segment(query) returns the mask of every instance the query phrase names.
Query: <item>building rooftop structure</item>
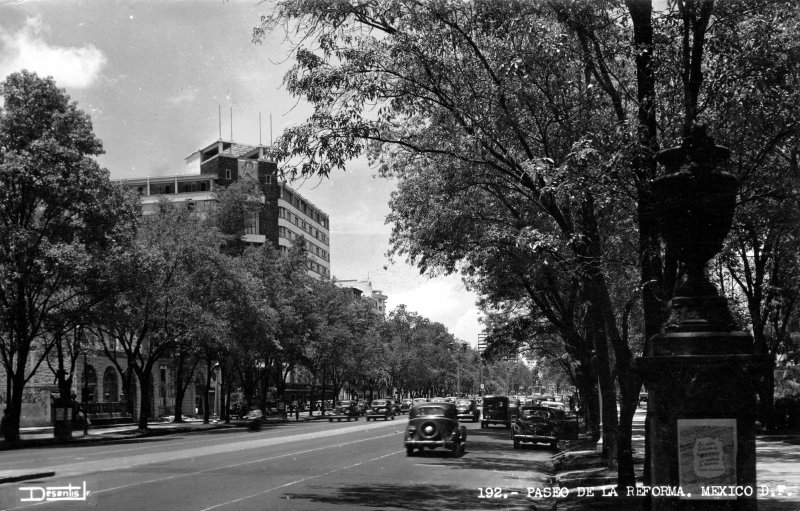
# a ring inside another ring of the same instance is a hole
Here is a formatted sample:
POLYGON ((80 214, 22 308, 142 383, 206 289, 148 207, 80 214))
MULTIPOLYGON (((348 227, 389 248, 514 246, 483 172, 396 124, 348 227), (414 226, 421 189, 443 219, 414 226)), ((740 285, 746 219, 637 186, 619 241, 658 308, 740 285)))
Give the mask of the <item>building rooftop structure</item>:
POLYGON ((355 296, 371 301, 375 312, 385 316, 386 312, 386 302, 388 297, 379 290, 373 289, 371 281, 367 280, 334 280, 335 285, 341 288, 350 290, 355 296))
POLYGON ((255 244, 272 243, 281 250, 286 250, 300 240, 304 240, 309 259, 308 264, 309 275, 319 279, 327 279, 330 275, 330 257, 329 218, 327 214, 293 189, 286 183, 279 179, 277 165, 268 146, 253 146, 219 139, 185 157, 186 167, 173 175, 117 180, 126 186, 137 190, 141 196, 143 215, 153 214, 162 200, 185 204, 188 209, 201 211, 214 209, 216 201, 215 191, 241 180, 257 180, 263 193, 264 208, 252 218, 244 236, 245 241, 255 244))

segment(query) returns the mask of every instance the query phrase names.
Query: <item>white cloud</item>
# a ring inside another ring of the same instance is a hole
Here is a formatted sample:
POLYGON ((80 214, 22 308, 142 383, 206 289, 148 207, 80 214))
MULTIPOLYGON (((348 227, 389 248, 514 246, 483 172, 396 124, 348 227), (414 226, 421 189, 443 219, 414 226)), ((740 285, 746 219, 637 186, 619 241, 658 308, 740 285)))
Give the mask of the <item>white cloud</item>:
POLYGON ((91 85, 97 79, 106 59, 102 52, 91 44, 81 47, 62 47, 52 45, 45 40, 46 28, 39 17, 27 18, 26 24, 16 32, 0 31, 0 40, 4 52, 0 57, 0 78, 23 69, 35 72, 41 76, 53 76, 59 87, 85 88, 91 85))
POLYGON ((428 280, 417 287, 397 293, 388 293, 387 308, 391 310, 400 304, 405 304, 409 310, 415 312, 433 321, 444 324, 455 337, 476 346, 478 334, 484 329, 479 322, 480 313, 475 305, 476 296, 465 289, 457 276, 451 276, 428 280))

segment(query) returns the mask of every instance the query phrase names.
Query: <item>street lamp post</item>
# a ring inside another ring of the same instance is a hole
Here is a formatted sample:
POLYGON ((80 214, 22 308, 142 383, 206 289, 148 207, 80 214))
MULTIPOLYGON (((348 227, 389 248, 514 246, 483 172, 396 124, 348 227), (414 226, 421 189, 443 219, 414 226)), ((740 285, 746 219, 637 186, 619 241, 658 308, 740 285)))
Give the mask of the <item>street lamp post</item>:
POLYGON ((739 179, 717 168, 731 154, 727 148, 715 145, 702 126, 695 126, 682 145, 661 151, 656 159, 667 168, 667 174, 653 181, 654 212, 659 215, 662 235, 669 250, 683 263, 687 278, 676 291, 670 303, 671 314, 658 334, 647 340, 644 356, 637 359, 637 367, 648 391, 648 437, 650 485, 677 488, 677 496, 651 498, 652 511, 698 509, 735 511, 756 509, 755 436, 755 379, 768 358, 754 354, 752 338, 735 325, 724 298, 706 276, 705 265, 719 251, 732 223, 739 179), (752 494, 708 500, 708 488, 725 486, 751 488, 752 494))
POLYGON ((89 394, 88 375, 88 364, 86 350, 83 353, 84 362, 83 375, 83 382, 82 401, 81 405, 83 413, 83 434, 85 437, 88 433, 88 411, 87 407, 89 394))

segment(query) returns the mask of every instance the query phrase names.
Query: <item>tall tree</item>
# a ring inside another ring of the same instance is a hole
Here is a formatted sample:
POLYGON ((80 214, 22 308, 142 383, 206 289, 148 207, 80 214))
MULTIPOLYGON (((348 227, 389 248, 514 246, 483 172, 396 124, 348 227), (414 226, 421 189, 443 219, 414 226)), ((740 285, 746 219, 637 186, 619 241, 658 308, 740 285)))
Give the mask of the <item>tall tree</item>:
MULTIPOLYGON (((680 142, 698 118, 717 122, 718 83, 743 84, 715 47, 705 44, 723 30, 751 30, 742 24, 745 2, 731 2, 713 22, 713 0, 678 0, 656 13, 650 1, 548 2, 305 2, 286 0, 255 30, 256 41, 280 22, 300 34, 303 43, 295 49, 296 64, 284 79, 289 90, 313 103, 314 111, 305 124, 288 130, 278 143, 293 173, 326 175, 355 156, 367 153, 384 173, 406 178, 428 168, 431 174, 470 176, 456 181, 463 187, 482 190, 478 198, 494 197, 498 207, 508 209, 515 194, 526 200, 520 228, 539 229, 545 222, 561 246, 559 255, 573 263, 585 306, 586 331, 595 354, 605 402, 614 402, 611 378, 615 373, 621 396, 619 424, 606 440, 618 441, 619 485, 634 484, 631 450, 631 423, 642 381, 633 368, 634 349, 625 333, 626 325, 639 324, 646 340, 658 332, 666 314, 665 306, 682 275, 676 255, 663 249, 650 183, 657 176, 656 153, 662 147, 680 142), (639 290, 641 321, 626 322, 632 306, 614 289, 615 273, 608 247, 631 247, 637 284, 624 287, 639 290), (620 243, 613 223, 622 220, 634 242, 620 243), (706 80, 716 56, 719 80, 706 80), (611 192, 629 199, 614 208, 611 192)), ((764 0, 759 18, 766 26, 787 7, 784 2, 764 0)), ((451 260, 463 259, 462 247, 444 244, 438 252, 454 254, 451 260)), ((423 269, 431 263, 432 248, 417 260, 423 269)), ((779 56, 789 42, 781 38, 782 48, 770 50, 779 56)))
POLYGON ((215 269, 204 263, 214 261, 220 250, 223 239, 197 214, 162 201, 157 213, 148 217, 139 230, 131 249, 117 251, 108 261, 105 278, 112 295, 101 304, 96 327, 104 350, 112 361, 119 364, 116 355, 118 350, 124 351, 126 367, 116 367, 121 374, 133 372, 139 384, 140 405, 138 423, 140 429, 147 429, 147 423, 153 412, 153 371, 157 363, 170 353, 179 341, 193 339, 209 318, 204 309, 204 303, 216 298, 208 293, 198 292, 196 285, 215 269))
POLYGON ((0 122, 0 238, 4 239, 0 247, 0 355, 7 377, 6 401, 10 414, 8 441, 18 440, 23 389, 47 355, 56 339, 64 339, 71 322, 52 320, 87 292, 81 281, 90 275, 97 260, 106 250, 123 241, 132 232, 136 209, 132 202, 126 202, 124 193, 109 181, 108 172, 98 166, 93 157, 102 153, 101 142, 94 136, 90 119, 51 78, 41 78, 33 73, 24 71, 9 75, 0 87, 4 102, 0 122))

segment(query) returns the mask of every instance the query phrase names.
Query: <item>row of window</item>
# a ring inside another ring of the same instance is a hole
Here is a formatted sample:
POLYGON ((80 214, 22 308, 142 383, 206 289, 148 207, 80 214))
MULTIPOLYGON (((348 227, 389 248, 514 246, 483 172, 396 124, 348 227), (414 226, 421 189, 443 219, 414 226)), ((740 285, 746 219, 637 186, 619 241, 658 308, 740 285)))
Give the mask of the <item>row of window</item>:
MULTIPOLYGON (((321 258, 326 261, 328 261, 328 252, 311 242, 306 239, 306 248, 308 252, 317 256, 321 258)), ((294 241, 301 236, 292 230, 287 228, 283 226, 279 226, 279 236, 289 240, 294 241)))
POLYGON ((281 197, 287 202, 292 205, 308 217, 312 219, 327 229, 329 228, 328 219, 306 203, 306 202, 282 187, 281 192, 281 197))
MULTIPOLYGON (((204 192, 210 190, 210 180, 201 180, 199 181, 192 181, 178 182, 177 187, 177 193, 183 193, 204 192)), ((175 194, 175 182, 170 183, 151 183, 149 186, 150 190, 149 194, 154 195, 175 194)), ((147 184, 142 185, 136 185, 136 189, 140 195, 147 195, 147 184)))
POLYGON ((304 220, 300 217, 292 213, 285 208, 279 207, 278 210, 278 214, 279 218, 284 218, 316 238, 327 244, 328 240, 326 234, 320 231, 304 220))
MULTIPOLYGON (((271 184, 273 176, 270 174, 266 174, 264 175, 260 175, 259 177, 261 182, 265 184, 271 184)), ((228 169, 225 169, 225 179, 228 180, 232 180, 232 171, 230 168, 226 168, 228 169)))
MULTIPOLYGON (((307 264, 307 268, 319 274, 324 276, 329 277, 329 272, 328 268, 310 259, 307 264)), ((281 245, 279 248, 282 253, 288 252, 288 247, 281 245)))

